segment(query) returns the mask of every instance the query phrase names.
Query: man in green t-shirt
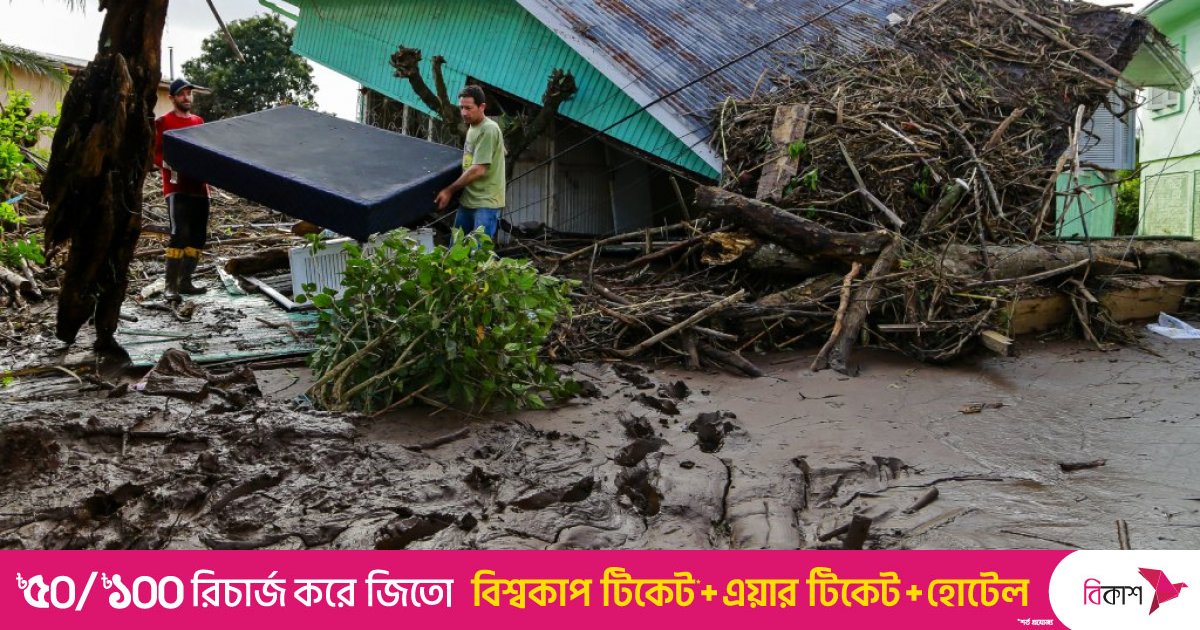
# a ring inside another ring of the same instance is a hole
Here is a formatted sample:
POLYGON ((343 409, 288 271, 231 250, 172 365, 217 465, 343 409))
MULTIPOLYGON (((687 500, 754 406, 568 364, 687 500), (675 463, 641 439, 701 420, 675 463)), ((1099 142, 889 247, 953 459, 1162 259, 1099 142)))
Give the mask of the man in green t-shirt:
POLYGON ((436 200, 438 210, 445 210, 456 192, 462 191, 454 226, 468 233, 480 227, 491 238, 495 238, 501 211, 505 205, 506 170, 505 161, 505 149, 501 130, 498 124, 486 116, 486 96, 478 85, 469 85, 459 93, 459 106, 464 121, 469 125, 464 148, 463 173, 455 182, 438 193, 436 200))

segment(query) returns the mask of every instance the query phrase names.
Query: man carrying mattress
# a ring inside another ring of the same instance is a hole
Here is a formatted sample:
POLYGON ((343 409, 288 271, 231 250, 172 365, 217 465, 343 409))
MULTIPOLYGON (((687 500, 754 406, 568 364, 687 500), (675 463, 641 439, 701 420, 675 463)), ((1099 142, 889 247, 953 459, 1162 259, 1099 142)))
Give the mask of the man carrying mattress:
POLYGON ((182 294, 194 295, 205 293, 205 288, 193 284, 192 277, 207 241, 207 229, 210 209, 207 184, 175 171, 163 161, 163 134, 167 131, 203 124, 205 120, 191 113, 193 102, 193 85, 183 79, 176 79, 169 85, 169 93, 174 109, 155 120, 155 163, 161 170, 170 224, 170 238, 166 252, 166 272, 164 298, 171 302, 179 302, 182 294))
POLYGON ((462 191, 454 227, 469 233, 480 227, 489 238, 495 238, 501 212, 505 205, 506 180, 505 149, 501 130, 498 124, 486 115, 486 98, 482 89, 475 85, 469 85, 459 93, 460 111, 465 122, 469 125, 464 148, 463 173, 455 182, 438 193, 435 201, 439 210, 446 210, 455 192, 462 191))

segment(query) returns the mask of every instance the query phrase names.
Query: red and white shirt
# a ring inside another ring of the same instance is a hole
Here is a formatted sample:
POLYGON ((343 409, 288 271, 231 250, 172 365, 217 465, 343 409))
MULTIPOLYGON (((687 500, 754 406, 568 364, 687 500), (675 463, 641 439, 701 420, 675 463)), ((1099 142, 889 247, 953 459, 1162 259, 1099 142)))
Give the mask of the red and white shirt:
POLYGON ((163 166, 163 134, 167 131, 203 124, 204 120, 195 114, 180 115, 173 110, 155 120, 155 148, 154 163, 160 168, 164 185, 164 195, 169 195, 177 192, 191 195, 208 197, 208 189, 206 183, 190 178, 182 173, 175 172, 175 182, 172 182, 171 171, 163 166))

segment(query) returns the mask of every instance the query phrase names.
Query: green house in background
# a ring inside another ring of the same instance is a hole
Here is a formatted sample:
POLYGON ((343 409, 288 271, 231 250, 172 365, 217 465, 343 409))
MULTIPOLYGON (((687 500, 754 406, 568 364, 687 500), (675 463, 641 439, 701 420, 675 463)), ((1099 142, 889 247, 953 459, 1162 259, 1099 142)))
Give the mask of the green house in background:
MULTIPOLYGON (((1153 88, 1148 91, 1143 109, 1140 155, 1143 167, 1140 210, 1139 233, 1148 236, 1200 236, 1200 114, 1196 91, 1185 87, 1153 88)), ((1173 42, 1180 57, 1190 73, 1200 73, 1200 0, 1158 0, 1142 10, 1153 25, 1173 42)))

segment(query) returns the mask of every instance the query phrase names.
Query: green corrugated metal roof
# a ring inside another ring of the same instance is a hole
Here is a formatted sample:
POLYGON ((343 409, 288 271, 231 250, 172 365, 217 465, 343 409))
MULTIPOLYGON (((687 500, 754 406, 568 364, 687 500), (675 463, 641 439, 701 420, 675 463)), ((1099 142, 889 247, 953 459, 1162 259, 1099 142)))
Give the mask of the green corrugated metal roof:
MULTIPOLYGON (((423 75, 432 84, 431 58, 438 54, 448 59, 443 69, 449 89, 465 84, 468 75, 528 101, 540 103, 549 73, 558 67, 573 73, 579 89, 575 97, 560 108, 560 114, 593 129, 603 129, 640 108, 638 104, 540 22, 511 0, 466 3, 438 0, 296 0, 301 10, 294 41, 296 52, 352 78, 367 87, 430 114, 405 80, 396 78, 388 60, 400 45, 423 50, 423 75)), ((703 141, 694 136, 680 140, 649 113, 643 112, 610 131, 607 135, 688 170, 714 179, 719 174, 688 146, 703 141)))

